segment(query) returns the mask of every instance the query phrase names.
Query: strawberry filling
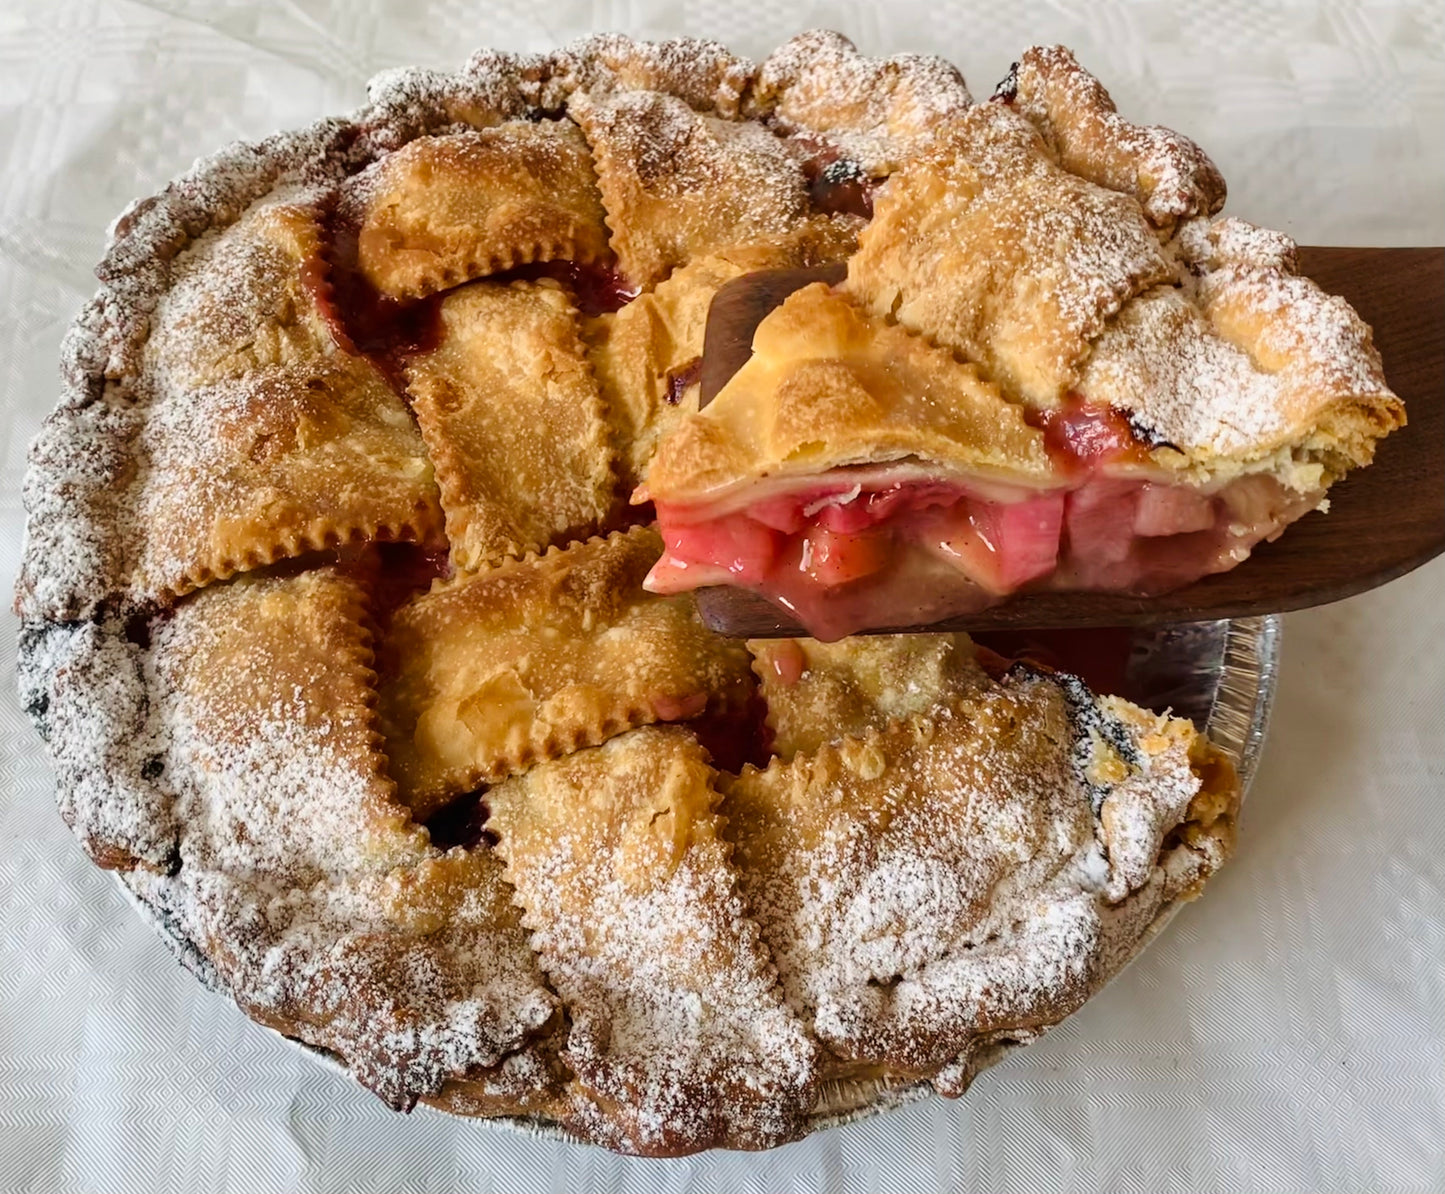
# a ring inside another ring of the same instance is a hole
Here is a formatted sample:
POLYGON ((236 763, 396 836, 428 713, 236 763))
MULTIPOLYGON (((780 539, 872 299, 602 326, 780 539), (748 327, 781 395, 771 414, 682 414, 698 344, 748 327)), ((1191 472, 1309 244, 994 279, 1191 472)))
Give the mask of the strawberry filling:
POLYGON ((1318 504, 1318 494, 1293 494, 1268 477, 1250 475, 1207 490, 1139 477, 1147 455, 1120 415, 1077 404, 1041 421, 1061 487, 1044 491, 989 482, 928 478, 916 464, 833 472, 799 487, 776 489, 748 505, 724 510, 657 501, 658 524, 667 549, 646 580, 650 591, 672 593, 720 583, 755 590, 794 614, 816 638, 833 639, 855 631, 908 625, 976 611, 1022 588, 1048 588, 1158 594, 1237 565, 1254 545, 1318 504))

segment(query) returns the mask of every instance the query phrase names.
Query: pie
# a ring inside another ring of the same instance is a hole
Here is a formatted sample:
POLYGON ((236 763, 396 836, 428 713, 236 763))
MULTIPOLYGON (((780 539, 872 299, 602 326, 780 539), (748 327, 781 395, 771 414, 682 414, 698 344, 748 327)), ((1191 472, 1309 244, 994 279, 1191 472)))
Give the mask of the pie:
POLYGON ((1157 594, 1240 564, 1257 544, 1317 507, 1335 480, 1372 460, 1377 440, 1405 422, 1402 404, 1388 388, 1369 329, 1348 305, 1299 275, 1289 239, 1216 213, 1224 201, 1224 182, 1199 148, 1174 132, 1131 125, 1065 49, 1030 49, 990 100, 962 110, 888 173, 839 286, 817 283, 793 294, 757 326, 752 355, 702 412, 680 422, 661 443, 634 501, 652 500, 668 550, 647 584, 660 594, 728 584, 766 595, 820 638, 931 621, 981 609, 1024 587, 1157 594))
MULTIPOLYGON (((1038 661, 1000 659, 960 634, 733 642, 698 618, 680 525, 746 556, 748 535, 834 534, 809 577, 833 588, 855 581, 888 517, 947 520, 960 557, 997 529, 1010 540, 985 578, 1000 589, 1042 575, 1044 529, 1126 520, 1130 537, 1217 539, 1225 508, 1265 535, 1368 453, 1399 415, 1359 321, 1291 273, 1287 241, 1209 216, 1223 195, 1217 174, 1187 140, 1125 123, 1064 51, 1029 51, 1002 101, 975 105, 956 69, 932 57, 867 58, 837 34, 805 33, 756 65, 713 43, 595 37, 543 56, 478 53, 458 74, 388 73, 357 114, 225 151, 124 213, 64 353, 64 395, 30 451, 27 544, 17 591, 22 695, 55 763, 60 810, 90 855, 151 909, 186 964, 260 1022, 330 1054, 391 1106, 546 1121, 607 1148, 652 1155, 773 1146, 805 1134, 838 1082, 926 1083, 954 1096, 1007 1044, 1032 1040, 1083 1004, 1230 852, 1240 787, 1227 758, 1186 720, 1143 709, 1038 661), (711 296, 743 273, 846 262, 848 283, 800 290, 760 328, 755 356, 714 404, 699 410, 698 366, 711 296), (954 220, 971 253, 932 261, 933 219, 954 220), (996 152, 999 166, 970 195, 947 180, 996 152), (1180 345, 1243 388, 1225 392, 1179 357, 1180 345)), ((1174 566, 1098 532, 1065 554, 1080 583, 1125 584, 1174 566)))

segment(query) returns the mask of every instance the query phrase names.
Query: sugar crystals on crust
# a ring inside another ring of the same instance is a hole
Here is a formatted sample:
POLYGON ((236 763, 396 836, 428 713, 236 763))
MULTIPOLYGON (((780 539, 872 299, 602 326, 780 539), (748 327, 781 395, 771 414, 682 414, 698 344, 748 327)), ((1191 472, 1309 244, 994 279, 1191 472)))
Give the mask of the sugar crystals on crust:
POLYGON ((754 925, 746 918, 714 811, 717 797, 703 751, 683 728, 649 726, 536 768, 488 792, 494 827, 542 966, 568 1007, 572 1025, 564 1056, 594 1107, 580 1106, 574 1115, 585 1125, 597 1119, 613 1126, 628 1150, 665 1155, 710 1146, 757 1148, 781 1143, 801 1131, 814 1080, 814 1046, 784 1001, 754 925))

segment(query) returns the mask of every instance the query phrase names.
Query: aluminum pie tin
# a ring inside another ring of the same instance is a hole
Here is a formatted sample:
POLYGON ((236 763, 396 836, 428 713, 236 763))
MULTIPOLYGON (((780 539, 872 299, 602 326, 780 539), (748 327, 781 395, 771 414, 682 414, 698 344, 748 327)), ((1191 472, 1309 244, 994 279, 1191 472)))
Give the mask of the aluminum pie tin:
MULTIPOLYGON (((1280 616, 1270 616, 1174 625, 1133 633, 1123 695, 1145 707, 1188 717, 1233 761, 1246 795, 1256 769, 1266 734, 1277 680, 1280 616)), ((822 1084, 818 1104, 810 1117, 810 1132, 839 1126, 925 1099, 935 1092, 928 1080, 840 1079, 822 1084)), ((223 996, 227 991, 210 963, 150 906, 136 896, 117 873, 122 892, 181 962, 209 989, 223 996)), ((497 1117, 472 1121, 483 1128, 496 1127, 540 1138, 576 1144, 591 1144, 549 1120, 533 1117, 497 1117)), ((1175 901, 1164 907, 1141 937, 1129 961, 1110 977, 1112 982, 1165 928, 1184 902, 1175 901)), ((354 1079, 335 1056, 258 1024, 349 1081, 354 1079)), ((975 1076, 1025 1045, 1004 1042, 987 1048, 976 1060, 975 1076)), ((448 1115, 420 1104, 417 1113, 448 1115)))

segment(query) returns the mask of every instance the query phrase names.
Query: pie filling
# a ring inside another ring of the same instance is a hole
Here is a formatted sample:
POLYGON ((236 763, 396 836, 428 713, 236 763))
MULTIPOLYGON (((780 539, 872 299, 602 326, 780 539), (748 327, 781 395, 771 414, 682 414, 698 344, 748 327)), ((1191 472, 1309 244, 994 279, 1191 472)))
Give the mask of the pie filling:
POLYGON ((751 589, 792 613, 815 638, 830 641, 858 631, 907 626, 975 612, 1023 589, 1093 590, 1153 596, 1239 564, 1257 544, 1318 505, 1322 494, 1290 491, 1269 475, 1246 475, 1212 487, 1176 484, 1145 468, 1146 452, 1117 415, 1076 402, 1041 419, 1059 484, 1046 490, 979 477, 942 476, 920 461, 836 469, 817 476, 755 484, 743 496, 699 505, 657 501, 657 519, 666 549, 645 583, 652 592, 673 593, 716 584, 751 589))

